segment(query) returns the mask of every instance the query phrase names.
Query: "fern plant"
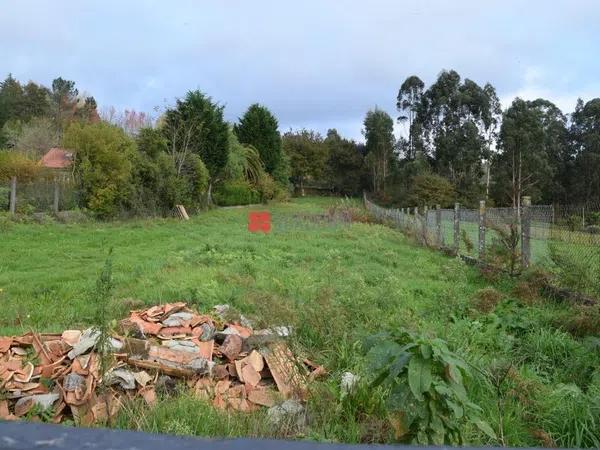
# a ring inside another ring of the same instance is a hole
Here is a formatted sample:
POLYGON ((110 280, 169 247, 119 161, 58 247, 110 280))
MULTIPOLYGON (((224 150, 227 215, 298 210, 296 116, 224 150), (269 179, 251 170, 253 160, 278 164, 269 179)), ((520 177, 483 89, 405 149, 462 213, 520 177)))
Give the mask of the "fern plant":
POLYGON ((473 424, 492 439, 497 438, 491 427, 478 416, 482 409, 469 400, 465 387, 464 381, 469 372, 467 364, 458 356, 449 350, 444 340, 438 338, 432 339, 403 330, 392 333, 379 334, 367 340, 366 346, 368 350, 367 356, 371 366, 376 375, 372 383, 373 387, 381 385, 388 387, 387 405, 391 413, 391 420, 397 439, 425 445, 463 444, 463 430, 467 424, 473 424))

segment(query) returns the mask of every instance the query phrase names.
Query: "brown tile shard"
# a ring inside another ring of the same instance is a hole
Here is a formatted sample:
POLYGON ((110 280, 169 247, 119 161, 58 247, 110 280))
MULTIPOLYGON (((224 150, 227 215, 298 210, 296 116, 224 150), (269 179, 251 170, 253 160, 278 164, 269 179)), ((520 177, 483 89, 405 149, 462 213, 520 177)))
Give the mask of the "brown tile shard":
POLYGON ((254 350, 244 359, 254 368, 255 372, 261 372, 264 368, 264 361, 263 357, 258 351, 254 350))
POLYGON ((0 337, 0 354, 8 352, 14 340, 10 337, 0 337))
POLYGON ((266 349, 264 357, 279 390, 284 398, 296 397, 299 398, 304 398, 306 394, 306 376, 299 361, 293 355, 287 346, 282 342, 276 342, 266 349))
POLYGON ((242 369, 243 377, 243 381, 253 386, 257 386, 261 379, 260 375, 250 364, 246 364, 242 369))
POLYGON ((230 324, 229 323, 228 328, 232 328, 236 330, 242 338, 247 338, 251 336, 252 334, 252 330, 246 327, 236 324, 230 324))
POLYGON ((214 348, 214 340, 206 341, 200 341, 196 339, 192 341, 196 344, 200 351, 199 350, 199 355, 209 360, 212 360, 213 356, 214 348))
POLYGON ((72 347, 76 345, 78 343, 82 333, 80 330, 65 330, 62 334, 61 336, 62 340, 72 347))
POLYGON ((225 339, 223 343, 220 347, 221 353, 225 356, 231 361, 235 360, 241 352, 242 346, 243 341, 241 337, 237 335, 228 335, 225 339))
POLYGON ((215 379, 223 379, 228 377, 229 376, 229 372, 227 366, 228 365, 221 364, 217 365, 213 368, 213 372, 212 374, 215 379))
POLYGON ((248 400, 253 403, 259 405, 267 407, 273 407, 276 403, 276 393, 269 389, 259 388, 251 390, 248 394, 248 400))
POLYGON ((152 386, 148 386, 140 390, 140 394, 145 401, 149 406, 153 406, 156 402, 156 395, 155 388, 152 386))

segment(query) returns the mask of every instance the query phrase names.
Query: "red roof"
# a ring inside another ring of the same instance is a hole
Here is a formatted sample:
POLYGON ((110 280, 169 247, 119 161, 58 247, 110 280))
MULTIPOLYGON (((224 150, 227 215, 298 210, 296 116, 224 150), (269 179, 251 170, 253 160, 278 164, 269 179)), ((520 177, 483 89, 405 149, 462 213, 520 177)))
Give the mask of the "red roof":
POLYGON ((72 160, 73 156, 72 153, 60 148, 52 148, 41 158, 41 163, 44 167, 56 169, 64 169, 70 167, 72 164, 72 160))

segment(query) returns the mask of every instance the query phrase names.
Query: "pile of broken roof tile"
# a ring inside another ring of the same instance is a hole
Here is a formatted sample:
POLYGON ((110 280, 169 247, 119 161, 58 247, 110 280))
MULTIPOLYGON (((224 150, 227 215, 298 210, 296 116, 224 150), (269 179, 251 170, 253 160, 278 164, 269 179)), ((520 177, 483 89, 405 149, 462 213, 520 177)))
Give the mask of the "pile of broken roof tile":
POLYGON ((155 404, 157 392, 175 383, 174 378, 184 379, 194 395, 212 403, 217 408, 241 411, 252 411, 262 406, 271 407, 286 399, 304 399, 307 392, 307 382, 324 373, 324 369, 307 360, 301 361, 294 356, 282 338, 291 332, 285 327, 263 330, 253 330, 250 322, 241 315, 235 320, 225 320, 227 305, 217 306, 213 315, 198 314, 180 301, 131 312, 129 317, 120 323, 119 332, 104 340, 96 329, 65 331, 61 334, 40 334, 30 333, 17 337, 0 337, 0 419, 34 418, 44 414, 46 419, 58 423, 66 419, 85 425, 105 421, 116 414, 124 401, 140 397, 150 405, 155 404))

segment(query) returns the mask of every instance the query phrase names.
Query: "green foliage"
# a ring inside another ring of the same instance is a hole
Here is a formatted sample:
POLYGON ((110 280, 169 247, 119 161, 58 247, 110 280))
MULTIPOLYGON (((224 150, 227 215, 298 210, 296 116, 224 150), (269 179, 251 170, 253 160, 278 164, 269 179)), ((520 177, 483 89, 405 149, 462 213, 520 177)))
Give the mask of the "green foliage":
POLYGON ((424 174, 413 177, 411 181, 411 185, 409 193, 410 204, 422 206, 433 206, 439 204, 443 207, 451 207, 456 199, 456 194, 453 186, 448 180, 440 176, 433 174, 424 174))
POLYGON ((9 209, 10 197, 10 188, 2 186, 0 186, 0 211, 5 211, 9 209))
POLYGON ((326 163, 328 157, 327 148, 324 144, 322 137, 317 133, 304 129, 297 131, 288 131, 283 136, 283 150, 289 156, 291 165, 291 174, 292 180, 298 183, 302 186, 306 180, 314 179, 320 179, 324 174, 326 163))
POLYGON ((244 180, 250 183, 257 184, 264 172, 263 163, 258 151, 253 146, 241 144, 233 131, 229 129, 229 145, 228 160, 224 170, 224 176, 229 180, 244 180))
POLYGON ((517 98, 504 114, 500 134, 500 150, 493 165, 495 172, 493 191, 496 203, 506 203, 508 199, 515 206, 518 199, 525 195, 531 196, 533 202, 551 201, 557 197, 552 194, 552 179, 560 174, 560 152, 566 146, 566 119, 560 110, 550 102, 543 100, 527 101, 517 98))
POLYGON ((364 134, 366 141, 366 146, 367 162, 371 168, 372 176, 372 185, 374 193, 385 192, 386 180, 390 172, 389 168, 393 153, 395 141, 393 130, 393 119, 384 111, 376 108, 373 110, 368 111, 364 121, 364 134))
POLYGON ((571 117, 570 137, 573 143, 570 153, 574 155, 574 160, 571 164, 567 164, 567 180, 562 182, 571 188, 571 197, 578 203, 582 201, 600 203, 600 179, 597 175, 600 171, 600 98, 595 98, 585 103, 580 99, 577 104, 575 111, 571 117), (569 166, 573 167, 569 173, 569 166))
POLYGON ((278 121, 270 111, 265 107, 258 104, 252 104, 240 119, 238 124, 234 126, 235 133, 240 143, 249 145, 257 149, 266 171, 272 175, 278 167, 281 161, 282 144, 280 134, 278 130, 278 121))
POLYGON ((376 335, 367 342, 368 358, 376 375, 373 385, 377 386, 382 384, 389 387, 388 406, 399 422, 396 432, 399 438, 423 445, 440 445, 449 444, 458 445, 463 443, 463 430, 466 424, 474 425, 494 440, 495 434, 489 425, 480 418, 481 409, 469 400, 465 386, 465 379, 469 373, 467 364, 458 356, 449 350, 445 341, 438 338, 432 339, 403 330, 388 334, 376 335))
POLYGON ((553 264, 553 273, 560 285, 576 292, 583 292, 600 297, 600 281, 598 277, 598 271, 600 267, 600 248, 592 246, 587 250, 593 255, 589 259, 583 258, 579 255, 580 249, 557 242, 548 245, 550 259, 553 264))
POLYGON ((558 447, 567 448, 600 448, 600 372, 586 393, 574 384, 559 385, 542 399, 541 409, 550 413, 541 417, 541 425, 550 435, 558 447))
POLYGON ((110 350, 110 340, 111 316, 110 305, 114 284, 112 274, 112 255, 113 251, 111 247, 103 268, 96 282, 95 289, 93 293, 93 300, 96 310, 94 317, 94 325, 96 329, 100 334, 96 344, 96 349, 100 355, 100 377, 104 380, 110 365, 112 354, 110 350))
POLYGON ((329 158, 327 162, 326 175, 329 182, 337 192, 346 195, 356 195, 361 194, 366 185, 365 181, 368 175, 363 157, 354 141, 350 141, 342 138, 335 129, 329 130, 324 144, 328 147, 329 158))
POLYGON ((14 151, 4 151, 0 150, 0 181, 5 182, 16 176, 21 181, 30 181, 43 174, 43 170, 36 162, 29 159, 21 154, 14 151))
POLYGON ((228 206, 243 205, 259 203, 261 200, 260 194, 256 188, 246 181, 240 180, 235 180, 231 181, 226 181, 220 185, 219 185, 214 194, 215 203, 221 206, 228 206))
POLYGON ((209 171, 211 178, 215 179, 219 177, 228 160, 228 144, 229 128, 223 117, 223 107, 212 101, 212 99, 201 92, 197 90, 188 92, 183 100, 177 100, 175 108, 166 111, 163 130, 169 142, 169 147, 186 154, 190 152, 199 156, 209 171))
POLYGON ((105 123, 91 124, 74 123, 66 130, 63 140, 63 146, 74 151, 75 159, 75 165, 74 169, 82 191, 82 199, 86 207, 102 218, 114 217, 119 211, 119 207, 129 190, 131 181, 132 159, 136 151, 135 144, 120 128, 105 123))
POLYGON ((290 188, 290 179, 292 171, 290 158, 286 151, 284 151, 282 143, 282 148, 281 157, 279 162, 272 174, 273 178, 283 190, 288 191, 290 188))

